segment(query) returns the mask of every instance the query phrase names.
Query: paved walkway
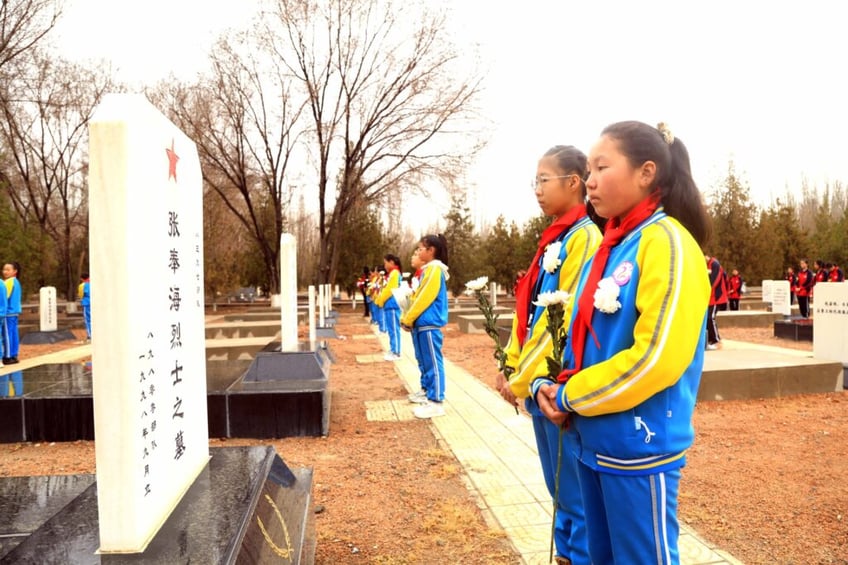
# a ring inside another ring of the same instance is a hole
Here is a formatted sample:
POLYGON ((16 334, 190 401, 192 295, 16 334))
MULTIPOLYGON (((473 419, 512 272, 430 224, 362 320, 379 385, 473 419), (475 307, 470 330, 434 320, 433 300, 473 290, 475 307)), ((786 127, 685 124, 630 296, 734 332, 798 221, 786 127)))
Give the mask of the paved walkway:
MULTIPOLYGON (((439 443, 454 454, 463 467, 467 485, 488 523, 495 528, 503 529, 526 564, 548 564, 551 527, 551 501, 541 473, 531 420, 524 412, 518 414, 493 390, 469 373, 446 359, 446 415, 430 420, 439 443)), ((701 539, 693 530, 681 524, 680 551, 682 565, 741 564, 738 560, 701 539)), ((403 331, 402 360, 395 362, 396 369, 410 391, 419 390, 419 375, 409 334, 403 331)), ((412 419, 412 404, 402 400, 368 403, 366 408, 370 419, 412 419)), ((382 354, 356 357, 358 362, 382 362, 382 354)), ((380 335, 380 342, 387 350, 387 338, 380 335)))

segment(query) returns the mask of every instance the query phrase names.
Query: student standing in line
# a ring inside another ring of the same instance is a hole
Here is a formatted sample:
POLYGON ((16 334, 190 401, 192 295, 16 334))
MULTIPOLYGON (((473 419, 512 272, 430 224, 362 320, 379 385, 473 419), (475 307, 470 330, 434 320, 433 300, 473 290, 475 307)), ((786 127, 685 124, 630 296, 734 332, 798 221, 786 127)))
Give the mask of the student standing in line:
POLYGON ((423 382, 428 402, 417 407, 412 411, 416 417, 425 419, 444 415, 445 378, 442 349, 443 335, 441 328, 448 323, 448 303, 446 283, 448 279, 448 253, 447 242, 444 236, 440 234, 422 236, 418 246, 418 255, 423 265, 420 285, 410 298, 410 306, 401 319, 401 327, 417 336, 419 349, 424 367, 423 382))
POLYGON ((400 359, 400 308, 391 291, 399 289, 402 283, 401 274, 401 260, 395 255, 387 253, 384 257, 384 267, 387 273, 386 281, 377 297, 377 304, 383 310, 386 330, 389 337, 390 351, 386 353, 384 359, 388 361, 395 361, 400 359))
POLYGON ((707 269, 711 286, 709 297, 709 312, 707 320, 707 343, 706 348, 709 350, 715 350, 721 348, 721 340, 716 319, 717 311, 725 309, 728 301, 727 282, 726 273, 716 258, 705 254, 707 269))
POLYGON ((368 266, 364 266, 362 274, 357 278, 356 285, 362 296, 363 300, 363 317, 370 317, 370 307, 369 302, 370 302, 367 290, 370 274, 370 270, 368 266))
POLYGON ((705 353, 705 326, 710 287, 701 248, 709 237, 709 220, 691 173, 687 149, 664 125, 655 128, 639 122, 620 122, 607 127, 589 154, 588 198, 598 215, 608 219, 602 243, 581 276, 559 383, 555 384, 543 378, 534 381, 533 392, 557 403, 551 418, 570 417, 569 435, 577 446, 579 481, 585 509, 590 556, 594 564, 679 564, 678 486, 685 455, 694 438, 692 419, 705 353))
POLYGON ((90 278, 88 273, 82 273, 80 279, 81 281, 78 287, 78 296, 82 310, 85 327, 88 341, 91 341, 91 313, 90 282, 90 278))
POLYGON ((844 275, 842 270, 836 263, 832 263, 829 267, 829 275, 828 282, 844 282, 844 275))
MULTIPOLYGON (((530 394, 530 385, 536 378, 548 375, 547 357, 551 355, 553 347, 548 328, 547 308, 534 304, 540 293, 561 290, 573 296, 581 269, 594 253, 601 241, 600 229, 590 218, 585 202, 586 193, 585 180, 588 175, 587 158, 582 152, 572 146, 559 145, 548 150, 539 161, 534 182, 535 196, 543 213, 554 218, 553 223, 542 234, 536 254, 524 275, 516 284, 516 308, 510 339, 506 349, 505 374, 498 374, 497 387, 504 399, 513 404, 521 398, 531 416, 545 483, 555 505, 554 539, 557 563, 590 564, 582 499, 578 488, 577 463, 571 449, 560 450, 561 434, 560 424, 547 418, 530 394)), ((565 325, 569 323, 573 300, 565 305, 565 325)))
POLYGON ((22 311, 22 290, 18 278, 21 266, 16 262, 8 262, 3 265, 2 273, 6 290, 7 306, 3 324, 4 364, 13 364, 18 363, 19 341, 18 318, 22 311))
MULTIPOLYGON (((425 370, 421 352, 419 348, 418 337, 418 331, 414 328, 410 328, 414 353, 419 371, 420 389, 408 395, 409 402, 423 404, 428 404, 427 393, 424 378, 425 370)), ((410 280, 410 285, 413 295, 419 287, 421 280, 423 263, 419 256, 419 248, 416 246, 412 254, 410 261, 411 266, 414 271, 410 280)))
POLYGON ((738 311, 739 307, 740 299, 744 291, 743 290, 744 281, 737 269, 733 269, 728 280, 728 293, 729 307, 731 311, 738 311))
POLYGON ((798 280, 797 275, 793 267, 788 267, 786 273, 785 280, 789 281, 790 297, 790 306, 795 303, 795 292, 798 284, 798 280))
POLYGON ((797 285, 795 291, 799 307, 801 317, 805 318, 809 318, 809 299, 812 294, 815 281, 815 274, 809 269, 807 259, 801 259, 799 262, 800 268, 797 274, 797 285))

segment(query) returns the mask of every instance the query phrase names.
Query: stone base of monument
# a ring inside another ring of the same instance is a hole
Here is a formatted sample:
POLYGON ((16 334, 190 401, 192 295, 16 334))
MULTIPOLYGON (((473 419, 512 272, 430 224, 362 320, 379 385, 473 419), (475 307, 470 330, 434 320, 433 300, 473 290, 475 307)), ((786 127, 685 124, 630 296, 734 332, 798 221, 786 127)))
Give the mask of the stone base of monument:
MULTIPOLYGON (((316 338, 330 338, 337 339, 338 335, 333 325, 328 325, 324 326, 316 326, 316 338)), ((326 323, 329 320, 325 320, 326 323)))
POLYGON ((332 362, 326 348, 313 348, 308 344, 300 342, 298 351, 290 352, 281 351, 279 342, 271 342, 257 354, 245 372, 243 377, 227 388, 224 395, 226 403, 225 419, 220 418, 220 409, 213 410, 217 416, 213 421, 212 403, 209 403, 210 437, 258 437, 275 438, 295 436, 326 436, 329 431, 330 394, 329 387, 329 367, 332 362))
POLYGON ((796 341, 813 341, 813 320, 800 318, 796 319, 779 320, 774 322, 774 337, 789 339, 796 341))
POLYGON ((99 554, 97 487, 94 475, 1 478, 0 484, 0 563, 100 563, 108 565, 178 563, 284 563, 309 564, 314 562, 316 540, 312 504, 312 469, 290 469, 270 446, 210 448, 211 459, 144 551, 136 554, 99 554))
POLYGON ((25 344, 51 344, 63 341, 72 341, 77 339, 75 335, 68 329, 63 330, 45 331, 31 331, 21 334, 20 343, 25 344))
MULTIPOLYGON (((278 357, 279 361, 304 370, 284 369, 286 378, 275 380, 245 380, 253 361, 208 361, 206 365, 207 391, 207 412, 209 437, 274 438, 301 436, 320 436, 328 434, 330 398, 327 375, 331 361, 328 350, 305 351, 298 362, 292 357, 278 357)), ((0 376, 0 443, 32 441, 70 441, 94 439, 94 426, 91 367, 83 364, 47 364, 0 376)), ((272 371, 275 362, 264 358, 260 362, 260 372, 272 371)))

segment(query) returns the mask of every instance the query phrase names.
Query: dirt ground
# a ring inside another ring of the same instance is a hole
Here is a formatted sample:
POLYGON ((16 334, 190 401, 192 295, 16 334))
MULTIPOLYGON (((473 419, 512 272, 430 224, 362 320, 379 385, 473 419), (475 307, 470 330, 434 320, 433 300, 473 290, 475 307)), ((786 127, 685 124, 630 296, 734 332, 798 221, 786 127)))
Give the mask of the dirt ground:
MULTIPOLYGON (((391 363, 357 364, 354 355, 379 351, 377 340, 352 338, 371 331, 360 315, 344 310, 336 332, 345 338, 330 343, 337 362, 331 369, 332 403, 330 433, 327 438, 292 438, 277 440, 210 440, 210 446, 272 444, 288 465, 313 467, 318 563, 432 564, 459 563, 513 564, 520 561, 502 533, 489 528, 460 480, 462 469, 452 455, 438 446, 427 422, 366 422, 364 401, 404 397, 406 392, 391 363)), ((846 479, 848 423, 848 396, 840 392, 769 400, 701 402, 695 411, 696 440, 681 482, 680 517, 703 537, 748 564, 848 564, 848 483, 846 479)), ((60 444, 0 444, 0 476, 94 473, 94 451, 92 441, 60 444)), ((478 377, 490 385, 495 382, 488 336, 462 334, 453 323, 446 328, 445 356, 475 374, 486 368, 478 377)), ((722 337, 811 350, 811 344, 775 339, 769 330, 723 330, 722 337)), ((21 358, 62 347, 58 345, 22 347, 21 358)))

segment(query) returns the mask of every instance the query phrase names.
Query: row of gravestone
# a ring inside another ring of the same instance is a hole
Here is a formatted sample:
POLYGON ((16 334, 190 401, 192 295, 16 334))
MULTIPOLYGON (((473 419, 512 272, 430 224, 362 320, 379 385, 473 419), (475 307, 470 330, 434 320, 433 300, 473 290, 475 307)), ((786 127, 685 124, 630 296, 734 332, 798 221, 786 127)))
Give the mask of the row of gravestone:
MULTIPOLYGON (((104 96, 89 125, 89 210, 90 272, 97 285, 92 290, 92 363, 101 378, 92 379, 97 479, 54 515, 16 522, 34 509, 19 485, 0 485, 5 521, 0 528, 0 562, 148 563, 265 561, 264 555, 297 563, 312 561, 315 535, 311 532, 311 471, 292 472, 270 448, 209 450, 207 415, 203 277, 202 177, 195 144, 140 95, 118 94, 104 96)), ((282 330, 282 354, 300 349, 296 331, 296 302, 290 300, 280 306, 283 322, 289 315, 295 332, 282 330)), ((46 312, 55 312, 55 293, 48 295, 46 312)), ((261 379, 264 373, 258 369, 252 378, 261 379)))

